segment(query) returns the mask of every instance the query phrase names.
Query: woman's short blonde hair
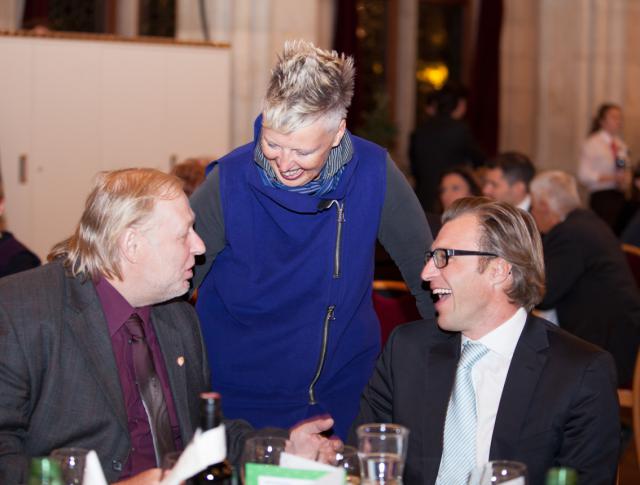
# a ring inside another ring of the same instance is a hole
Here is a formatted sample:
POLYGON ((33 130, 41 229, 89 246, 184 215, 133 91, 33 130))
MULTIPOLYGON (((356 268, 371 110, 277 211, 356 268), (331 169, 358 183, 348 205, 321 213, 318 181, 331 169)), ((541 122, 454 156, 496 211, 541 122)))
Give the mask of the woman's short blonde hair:
POLYGON ((48 257, 50 261, 59 257, 74 276, 82 274, 94 278, 100 275, 110 278, 122 279, 120 264, 119 240, 126 229, 144 224, 151 214, 158 199, 172 199, 182 194, 182 182, 176 177, 154 169, 125 169, 99 173, 88 197, 79 224, 71 237, 55 245, 48 257))
POLYGON ((321 118, 325 120, 327 131, 332 131, 338 128, 340 121, 345 118, 353 96, 355 71, 352 58, 336 52, 321 50, 305 40, 287 41, 276 65, 272 72, 266 95, 263 102, 263 126, 285 133, 289 133, 306 126, 321 118))
MULTIPOLYGON (((506 293, 512 303, 522 306, 529 312, 543 299, 545 288, 545 276, 543 252, 541 238, 533 217, 527 212, 505 202, 494 201, 485 197, 467 197, 456 200, 443 214, 443 224, 466 214, 475 215, 480 226, 479 250, 496 254, 501 258, 511 264, 512 284, 506 293)), ((490 259, 483 257, 480 261, 479 271, 483 272, 490 259)))

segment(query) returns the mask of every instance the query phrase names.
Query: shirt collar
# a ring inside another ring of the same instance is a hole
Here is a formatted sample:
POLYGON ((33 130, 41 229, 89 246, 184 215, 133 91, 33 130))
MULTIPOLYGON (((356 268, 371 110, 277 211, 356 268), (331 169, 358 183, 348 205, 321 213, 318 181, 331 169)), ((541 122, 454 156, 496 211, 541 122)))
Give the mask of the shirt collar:
POLYGON ((525 211, 528 212, 531 206, 531 197, 528 193, 525 197, 516 207, 525 211))
MULTIPOLYGON (((483 344, 490 350, 504 357, 511 359, 518 341, 526 322, 527 317, 527 313, 521 306, 513 316, 477 341, 483 344)), ((462 340, 462 345, 471 340, 463 335, 462 340)))
POLYGON ((610 133, 603 129, 604 130, 600 130, 600 134, 606 142, 607 144, 611 144, 611 143, 614 139, 614 138, 610 133))
POLYGON ((126 299, 110 284, 104 276, 100 276, 94 284, 99 299, 106 319, 109 331, 110 337, 116 334, 132 313, 137 313, 139 317, 143 320, 143 326, 148 326, 150 318, 150 306, 141 307, 137 308, 130 305, 126 299))

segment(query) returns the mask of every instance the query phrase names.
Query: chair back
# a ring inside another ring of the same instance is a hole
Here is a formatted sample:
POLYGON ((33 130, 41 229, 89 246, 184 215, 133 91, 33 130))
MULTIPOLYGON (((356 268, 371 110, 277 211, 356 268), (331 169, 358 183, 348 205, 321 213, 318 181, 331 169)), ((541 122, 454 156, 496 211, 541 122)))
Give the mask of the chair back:
POLYGON ((392 331, 398 325, 412 321, 422 319, 417 309, 415 299, 411 294, 405 283, 401 281, 385 280, 375 280, 373 283, 373 305, 380 321, 381 329, 381 339, 382 345, 384 345, 392 331))
POLYGON ((640 352, 638 352, 636 356, 636 360, 631 389, 618 389, 618 397, 621 408, 631 408, 632 424, 633 436, 637 460, 637 462, 640 466, 640 352))
POLYGON ((635 280, 638 287, 640 287, 640 247, 635 246, 630 244, 622 244, 622 248, 625 255, 630 268, 635 280))

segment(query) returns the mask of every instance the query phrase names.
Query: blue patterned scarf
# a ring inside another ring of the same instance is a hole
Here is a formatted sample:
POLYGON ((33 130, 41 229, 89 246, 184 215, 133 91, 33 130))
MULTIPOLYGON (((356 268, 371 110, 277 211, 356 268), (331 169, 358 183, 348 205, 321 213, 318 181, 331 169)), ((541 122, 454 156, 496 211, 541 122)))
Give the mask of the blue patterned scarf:
POLYGON ((321 196, 331 191, 338 185, 341 176, 347 164, 351 159, 353 155, 353 147, 350 138, 350 132, 346 131, 339 145, 331 149, 324 165, 320 173, 317 178, 302 186, 292 187, 285 185, 279 181, 273 169, 261 150, 260 140, 261 136, 259 137, 254 150, 254 160, 258 166, 263 183, 267 186, 278 188, 289 191, 305 194, 321 196))

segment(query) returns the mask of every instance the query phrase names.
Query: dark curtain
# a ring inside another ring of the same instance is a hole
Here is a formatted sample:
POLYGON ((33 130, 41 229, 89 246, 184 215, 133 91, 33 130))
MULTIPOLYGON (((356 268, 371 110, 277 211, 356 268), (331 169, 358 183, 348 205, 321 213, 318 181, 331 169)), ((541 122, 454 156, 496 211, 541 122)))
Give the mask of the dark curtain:
POLYGON ((361 76, 358 76, 358 67, 361 61, 359 53, 356 31, 358 23, 357 8, 358 0, 341 0, 336 2, 334 26, 333 50, 353 57, 356 69, 354 94, 351 106, 348 112, 347 121, 348 128, 352 130, 357 126, 362 108, 362 103, 360 94, 364 88, 361 76))
POLYGON ((24 10, 22 28, 31 29, 39 25, 49 27, 49 0, 26 0, 24 10))
POLYGON ((475 57, 472 62, 469 91, 469 107, 468 120, 474 133, 484 152, 489 156, 494 156, 497 152, 498 145, 499 115, 500 42, 503 13, 503 0, 481 0, 478 22, 478 37, 476 42, 475 57))

